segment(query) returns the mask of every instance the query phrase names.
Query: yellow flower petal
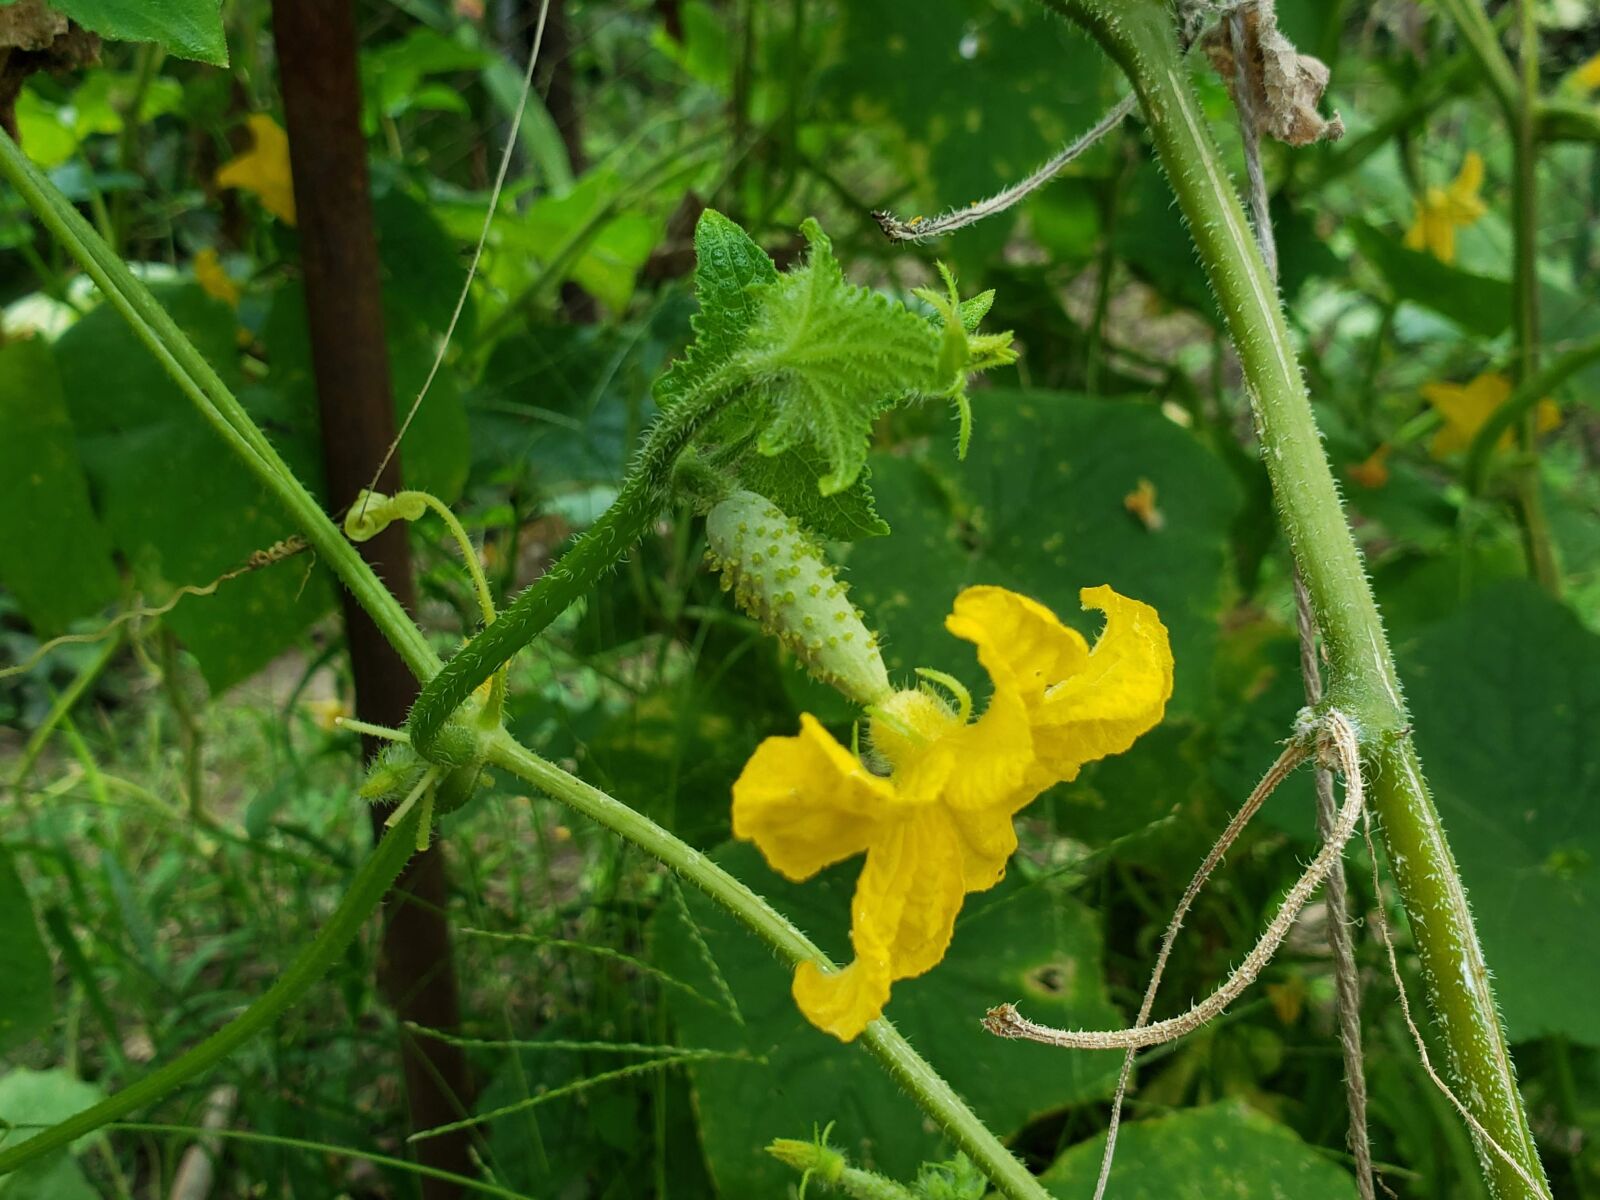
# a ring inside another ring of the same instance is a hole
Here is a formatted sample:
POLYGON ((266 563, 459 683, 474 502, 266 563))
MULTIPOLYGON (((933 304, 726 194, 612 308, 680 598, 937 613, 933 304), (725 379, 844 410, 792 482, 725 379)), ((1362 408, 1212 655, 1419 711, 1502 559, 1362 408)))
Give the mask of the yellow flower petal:
POLYGON ((886 780, 874 776, 809 714, 804 714, 799 736, 767 738, 757 749, 734 785, 732 815, 734 836, 755 842, 773 868, 792 880, 803 880, 828 866, 865 851, 878 831, 879 823, 895 805, 895 788, 886 780))
POLYGON ((1488 211, 1479 194, 1484 178, 1484 162, 1476 151, 1468 151, 1457 176, 1446 188, 1431 186, 1426 189, 1423 197, 1415 202, 1413 221, 1405 236, 1404 245, 1413 250, 1426 250, 1442 262, 1453 263, 1455 256, 1455 233, 1457 228, 1472 225, 1488 211))
MULTIPOLYGON (((1421 387, 1421 393, 1443 419, 1444 424, 1432 440, 1430 451, 1436 459, 1468 450, 1479 431, 1492 414, 1510 395, 1512 388, 1510 380, 1499 372, 1488 372, 1478 376, 1466 384, 1430 383, 1421 387)), ((1513 433, 1508 429, 1496 445, 1499 450, 1512 445, 1513 433)))
POLYGON ((871 773, 807 714, 796 737, 766 739, 734 786, 734 833, 757 843, 775 869, 795 880, 864 850, 867 854, 852 904, 853 963, 828 973, 804 963, 793 978, 794 999, 812 1024, 848 1042, 882 1013, 894 981, 924 973, 947 951, 964 895, 998 883, 1017 844, 1012 816, 1055 780, 1071 778, 1083 763, 1121 750, 1160 719, 1173 682, 1168 637, 1153 609, 1104 587, 1083 591, 1083 602, 1107 612, 1107 628, 1093 649, 1045 607, 1005 589, 986 587, 963 591, 946 623, 950 632, 973 643, 994 684, 990 703, 979 721, 967 722, 969 702, 955 679, 933 675, 961 701, 953 707, 930 690, 899 691, 870 710, 872 751, 892 768, 887 780, 871 773))
POLYGON ((1452 214, 1457 224, 1469 224, 1484 215, 1486 208, 1479 195, 1485 175, 1483 158, 1475 151, 1468 151, 1456 178, 1448 187, 1447 192, 1452 214))
POLYGON ((216 251, 209 247, 201 250, 195 255, 192 266, 196 281, 207 294, 237 309, 241 295, 241 289, 227 274, 216 251))
POLYGON ((1084 668, 1052 686, 1033 716, 1034 749, 1041 765, 1059 780, 1074 779, 1083 764, 1126 750, 1137 738, 1160 722, 1173 687, 1174 667, 1167 630, 1152 607, 1120 595, 1106 585, 1081 591, 1083 606, 1104 611, 1108 621, 1084 668))
POLYGON ((257 113, 246 118, 253 140, 252 149, 228 161, 216 172, 215 181, 220 188, 238 188, 255 193, 268 211, 291 226, 297 222, 287 135, 269 115, 257 113))
POLYGON ((881 1014, 892 981, 922 974, 941 960, 948 947, 965 892, 962 851, 948 818, 936 808, 920 811, 896 823, 870 848, 852 903, 852 942, 857 960, 841 972, 826 974, 806 964, 797 971, 793 987, 794 998, 810 1021, 847 1042, 881 1014))
POLYGON ((1002 678, 1014 681, 1028 705, 1039 702, 1050 685, 1081 671, 1091 656, 1087 642, 1077 631, 1065 626, 1049 608, 1027 597, 999 587, 981 586, 965 589, 956 600, 952 614, 945 620, 946 628, 953 634, 978 646, 979 660, 999 685, 1002 678))
POLYGON ((1348 464, 1345 472, 1351 480, 1359 486, 1371 489, 1383 488, 1389 480, 1390 472, 1386 463, 1392 448, 1387 444, 1380 444, 1363 462, 1348 464))
POLYGON ((1571 77, 1575 84, 1584 91, 1591 91, 1600 90, 1600 53, 1597 53, 1577 68, 1571 77))
POLYGON ((792 994, 799 1009, 811 1024, 845 1042, 851 1041, 873 1020, 880 1016, 889 998, 891 984, 886 963, 868 963, 859 959, 840 971, 826 974, 810 962, 801 963, 792 981, 792 994))

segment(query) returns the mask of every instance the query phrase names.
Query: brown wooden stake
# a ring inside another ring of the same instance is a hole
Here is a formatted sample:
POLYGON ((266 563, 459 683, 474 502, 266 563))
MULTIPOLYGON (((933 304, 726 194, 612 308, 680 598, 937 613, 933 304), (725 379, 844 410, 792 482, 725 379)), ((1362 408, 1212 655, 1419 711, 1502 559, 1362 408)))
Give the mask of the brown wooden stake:
MULTIPOLYGON (((341 514, 371 478, 394 436, 395 425, 365 144, 361 124, 354 0, 272 0, 273 18, 294 183, 308 320, 330 506, 341 514)), ((379 985, 402 1021, 449 1031, 459 1024, 458 989, 446 909, 448 892, 442 848, 436 845, 413 858, 386 902, 379 985)), ((419 686, 371 620, 347 592, 342 602, 360 719, 379 724, 401 725, 419 686)), ((471 1108, 470 1085, 461 1049, 402 1030, 401 1048, 411 1125, 417 1131, 457 1120, 471 1108)), ((398 523, 359 547, 363 556, 409 611, 416 603, 405 525, 398 523)), ((472 1174, 466 1131, 418 1142, 416 1154, 422 1164, 461 1174, 472 1174)), ((420 1181, 425 1200, 457 1198, 460 1188, 438 1179, 420 1181)), ((402 487, 397 457, 378 482, 388 494, 402 487)), ((385 814, 374 810, 375 833, 385 814)))

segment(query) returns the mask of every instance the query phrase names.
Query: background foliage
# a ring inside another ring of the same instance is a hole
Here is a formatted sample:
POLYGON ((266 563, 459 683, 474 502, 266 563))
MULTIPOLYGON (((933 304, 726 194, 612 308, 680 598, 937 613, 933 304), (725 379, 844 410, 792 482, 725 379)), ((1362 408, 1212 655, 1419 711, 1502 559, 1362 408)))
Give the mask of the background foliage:
MULTIPOLYGON (((406 481, 458 505, 503 594, 534 577, 606 504, 663 391, 652 386, 689 339, 694 218, 709 204, 737 219, 782 267, 802 255, 801 220, 818 217, 850 279, 909 296, 945 258, 967 294, 997 290, 989 327, 1015 329, 1022 357, 975 392, 971 453, 958 463, 949 406, 924 403, 878 420, 865 473, 875 504, 821 515, 898 678, 923 665, 982 680, 940 621, 961 585, 994 582, 1032 594, 1078 622, 1077 588, 1104 582, 1156 605, 1173 632, 1178 690, 1163 728, 1030 808, 1008 883, 969 905, 945 966, 898 989, 889 1015, 1060 1196, 1086 1195, 1098 1161, 1115 1062, 986 1040, 974 1018, 1005 998, 1056 1024, 1107 1026, 1136 1011, 1157 936, 1193 865, 1274 752, 1301 702, 1287 565, 1219 319, 1142 132, 1131 122, 1016 211, 931 248, 889 246, 869 212, 932 213, 981 197, 1023 174, 1117 98, 1116 76, 1088 42, 1023 0, 567 1, 462 322, 402 453, 406 481)), ((1553 392, 1560 421, 1531 455, 1505 450, 1489 490, 1471 489, 1427 389, 1506 368, 1511 310, 1508 140, 1474 63, 1432 5, 1280 2, 1284 31, 1331 66, 1343 142, 1268 155, 1288 312, 1397 648, 1424 756, 1476 910, 1544 1158, 1561 1196, 1600 1195, 1600 1043, 1592 933, 1600 919, 1600 494, 1594 365, 1553 392), (1484 160, 1483 216, 1458 230, 1452 262, 1405 245, 1417 202, 1455 178, 1469 152, 1484 160), (1563 573, 1559 597, 1530 583, 1508 480, 1532 470, 1563 573)), ((330 725, 350 691, 326 573, 303 557, 232 581, 100 646, 70 645, 0 684, 7 803, 0 818, 0 1120, 25 1126, 72 1112, 192 1043, 260 992, 337 897, 366 846, 353 739, 330 725)), ((826 1125, 855 1162, 907 1178, 946 1149, 870 1063, 801 1023, 778 965, 724 916, 634 853, 499 781, 446 823, 466 1020, 472 1051, 485 1121, 474 1142, 486 1179, 529 1197, 781 1196, 794 1182, 760 1147, 826 1125)), ((305 480, 321 474, 297 241, 258 115, 281 117, 266 2, 75 3, 57 6, 106 38, 98 66, 28 78, 15 107, 22 144, 146 279, 305 480), (219 167, 254 153, 241 186, 219 186, 219 167)), ((0 655, 20 662, 44 639, 212 580, 291 531, 10 193, 0 195, 0 655)), ((848 737, 849 715, 729 605, 701 564, 701 526, 681 511, 513 670, 512 731, 707 850, 832 950, 841 949, 853 866, 796 889, 728 839, 728 787, 755 743, 812 710, 848 737)), ((525 0, 362 0, 362 76, 396 401, 414 397, 443 333, 483 211, 538 6, 525 0)), ((1350 1197, 1329 963, 1314 911, 1256 989, 1222 1022, 1144 1058, 1114 1185, 1128 1196, 1215 1195, 1223 1177, 1239 1196, 1350 1197)), ((405 1153, 392 1017, 373 994, 370 940, 273 1033, 150 1119, 195 1126, 218 1083, 237 1087, 228 1126, 302 1144, 227 1143, 216 1195, 413 1195, 415 1177, 350 1155, 405 1153)), ((1470 1143, 1410 1047, 1369 922, 1359 932, 1375 1151, 1395 1195, 1482 1196, 1470 1143)), ((1225 975, 1310 850, 1310 783, 1293 780, 1191 916, 1164 993, 1174 1007, 1225 975)), ((1596 337, 1600 150, 1578 139, 1551 145, 1540 163, 1542 335, 1551 354, 1596 337)), ((113 1130, 0 1187, 0 1197, 165 1196, 189 1135, 113 1130)), ((1543 4, 1544 81, 1580 107, 1600 95, 1600 25, 1583 4, 1543 4)), ((445 650, 474 622, 472 597, 441 526, 416 527, 425 621, 445 650)), ((1238 149, 1223 84, 1198 60, 1195 75, 1230 154, 1238 149)), ((1352 855, 1355 912, 1389 907, 1352 855)))

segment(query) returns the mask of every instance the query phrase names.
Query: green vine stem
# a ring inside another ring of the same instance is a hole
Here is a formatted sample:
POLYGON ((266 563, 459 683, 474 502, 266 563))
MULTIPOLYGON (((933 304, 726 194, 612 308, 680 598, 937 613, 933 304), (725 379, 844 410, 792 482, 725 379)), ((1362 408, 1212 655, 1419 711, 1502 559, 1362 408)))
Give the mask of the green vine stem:
MULTIPOLYGON (((720 904, 790 964, 810 961, 829 969, 834 965, 814 943, 754 891, 699 852, 640 813, 525 749, 502 731, 493 736, 488 761, 526 781, 651 854, 720 904)), ((860 1038, 881 1065, 982 1169, 1001 1192, 1012 1200, 1047 1200, 1048 1193, 884 1017, 869 1025, 860 1038)))
POLYGON ((315 937, 269 989, 242 1014, 199 1045, 110 1097, 8 1150, 0 1151, 0 1177, 97 1129, 159 1099, 217 1064, 246 1041, 269 1028, 279 1015, 302 996, 340 958, 376 908, 412 853, 416 834, 414 816, 391 828, 354 876, 350 888, 315 937))
POLYGON ((422 633, 285 463, 214 370, 149 291, 55 187, 37 169, 10 137, 0 130, 0 170, 56 239, 80 264, 211 427, 280 503, 319 555, 386 632, 409 667, 420 678, 428 678, 440 667, 438 659, 422 633))
MULTIPOLYGON (((1536 1180, 1543 1178, 1464 890, 1408 732, 1409 724, 1390 650, 1356 544, 1342 508, 1279 302, 1180 56, 1166 0, 1042 0, 1047 6, 1086 27, 1131 79, 1141 98, 1146 121, 1234 340, 1252 400, 1282 527, 1307 588, 1329 657, 1330 685, 1324 702, 1354 715, 1371 771, 1372 804, 1381 818, 1397 883, 1408 914, 1455 1084, 1477 1119, 1536 1180)), ((1480 1162, 1498 1197, 1519 1199, 1538 1195, 1486 1146, 1478 1146, 1480 1162)))
POLYGON ((695 391, 680 398, 657 419, 615 500, 600 517, 539 579, 524 590, 491 624, 464 645, 425 686, 413 706, 407 725, 412 744, 425 759, 448 762, 448 751, 438 738, 447 720, 472 692, 594 586, 639 542, 659 512, 675 462, 706 419, 716 411, 733 376, 732 371, 714 372, 695 391))
MULTIPOLYGON (((1513 253, 1513 309, 1516 355, 1513 364, 1513 383, 1518 386, 1537 376, 1540 367, 1541 337, 1537 251, 1538 241, 1537 167, 1540 150, 1538 131, 1540 98, 1538 53, 1539 37, 1531 0, 1518 0, 1520 84, 1511 116, 1515 179, 1512 191, 1513 253)), ((1540 585, 1556 595, 1561 592, 1561 579, 1543 499, 1538 458, 1536 409, 1529 408, 1524 415, 1516 434, 1524 457, 1515 474, 1515 494, 1531 572, 1540 585)))
MULTIPOLYGON (((9 137, 0 132, 0 168, 63 246, 75 256, 224 442, 286 506, 291 516, 420 678, 431 678, 439 664, 424 636, 268 444, 265 437, 169 316, 56 189, 36 171, 9 137)), ((324 928, 264 996, 204 1043, 107 1100, 0 1154, 1 1176, 179 1088, 272 1023, 329 969, 374 910, 415 844, 414 817, 389 830, 324 928)), ((657 421, 630 486, 550 574, 565 566, 569 574, 543 591, 537 583, 454 660, 451 666, 522 607, 528 633, 522 642, 508 636, 503 660, 489 662, 461 695, 461 700, 615 563, 655 516, 670 465, 731 384, 714 375, 657 421)), ((689 879, 790 961, 828 961, 810 941, 745 885, 633 809, 528 752, 499 731, 492 742, 493 759, 633 842, 689 879)), ((947 1134, 977 1162, 1009 1200, 1049 1200, 1049 1195, 936 1072, 886 1020, 869 1025, 861 1039, 888 1072, 947 1134)), ((440 702, 440 725, 456 705, 440 702)))

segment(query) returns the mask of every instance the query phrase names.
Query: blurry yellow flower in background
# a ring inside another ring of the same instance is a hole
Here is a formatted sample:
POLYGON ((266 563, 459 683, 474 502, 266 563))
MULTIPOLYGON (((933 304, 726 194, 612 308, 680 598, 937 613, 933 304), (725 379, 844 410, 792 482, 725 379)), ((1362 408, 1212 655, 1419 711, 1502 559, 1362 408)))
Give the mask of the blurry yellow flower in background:
MULTIPOLYGON (((1421 390, 1423 396, 1443 418, 1444 424, 1432 441, 1431 452, 1436 459, 1467 450, 1484 424, 1512 392, 1512 384, 1506 376, 1497 372, 1486 372, 1465 384, 1435 383, 1424 385, 1421 390)), ((1536 428, 1541 433, 1555 429, 1560 423, 1559 409, 1550 399, 1542 399, 1536 409, 1536 428)), ((1497 442, 1496 448, 1503 450, 1513 443, 1513 433, 1509 428, 1497 442)))
POLYGON ((251 149, 233 158, 216 171, 215 181, 218 187, 243 189, 255 193, 268 211, 291 226, 296 223, 296 211, 292 184, 288 140, 285 132, 268 114, 256 113, 246 118, 254 141, 251 149))
POLYGON ((338 697, 311 698, 303 702, 304 706, 317 726, 325 732, 335 732, 340 728, 339 722, 354 715, 352 707, 344 700, 338 697))
POLYGON ((1455 229, 1472 225, 1488 211, 1480 196, 1484 173, 1483 160, 1477 152, 1468 150, 1457 177, 1446 187, 1429 186, 1424 197, 1416 202, 1413 223, 1405 236, 1405 246, 1415 250, 1427 250, 1444 263, 1453 263, 1455 256, 1455 229))
POLYGON ((241 295, 241 289, 227 274, 216 251, 209 247, 198 251, 192 263, 195 279, 207 294, 237 309, 241 295))
POLYGON ((1134 490, 1125 496, 1123 502, 1125 509, 1150 532, 1158 532, 1165 527, 1165 515, 1158 506, 1158 494, 1155 485, 1148 479, 1140 478, 1134 490))
POLYGON ((1353 482, 1362 487, 1376 489, 1384 487, 1389 480, 1389 470, 1387 460, 1391 452, 1391 447, 1385 443, 1379 445, 1366 459, 1358 463, 1349 464, 1346 468, 1346 474, 1353 482))
POLYGON ((1586 92, 1600 90, 1600 54, 1596 54, 1578 67, 1569 77, 1575 86, 1586 92))
POLYGON ((1075 776, 1083 763, 1123 750, 1160 720, 1173 683, 1168 637, 1154 610, 1103 587, 1084 591, 1084 604, 1107 612, 1107 626, 1094 649, 1043 606, 1000 588, 982 587, 963 591, 945 625, 952 633, 974 643, 994 686, 984 716, 970 722, 970 699, 956 681, 928 671, 958 697, 955 708, 928 689, 899 691, 868 713, 872 768, 841 745, 808 713, 797 736, 767 738, 754 753, 733 789, 733 832, 756 843, 774 869, 796 882, 857 854, 867 854, 852 904, 851 937, 856 959, 842 971, 824 973, 808 962, 797 970, 792 991, 801 1010, 814 1025, 848 1042, 883 1012, 893 981, 922 974, 943 959, 964 897, 998 883, 1017 844, 1012 817, 1048 786, 1075 776))

